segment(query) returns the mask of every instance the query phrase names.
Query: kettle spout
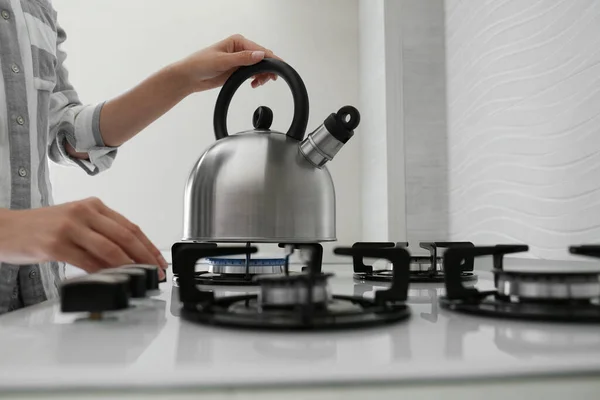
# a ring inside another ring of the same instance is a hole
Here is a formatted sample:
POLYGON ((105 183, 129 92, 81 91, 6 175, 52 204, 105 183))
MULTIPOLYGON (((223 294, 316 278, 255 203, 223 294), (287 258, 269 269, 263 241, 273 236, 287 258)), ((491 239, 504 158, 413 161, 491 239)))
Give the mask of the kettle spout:
POLYGON ((357 109, 351 106, 344 106, 337 113, 333 113, 328 116, 324 123, 306 137, 300 144, 299 150, 302 154, 311 164, 317 168, 321 168, 328 162, 332 160, 339 151, 354 135, 354 131, 360 122, 360 114, 357 109))

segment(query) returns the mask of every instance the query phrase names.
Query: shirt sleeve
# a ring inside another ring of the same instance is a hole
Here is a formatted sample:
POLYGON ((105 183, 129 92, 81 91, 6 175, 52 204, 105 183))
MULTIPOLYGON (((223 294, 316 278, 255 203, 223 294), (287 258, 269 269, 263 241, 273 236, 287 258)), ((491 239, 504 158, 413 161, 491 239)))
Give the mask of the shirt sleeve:
POLYGON ((61 45, 66 39, 66 33, 57 23, 57 55, 56 84, 50 97, 49 132, 49 159, 61 165, 75 165, 81 167, 88 175, 95 175, 110 168, 117 154, 117 148, 106 146, 103 141, 100 129, 100 114, 104 103, 88 105, 83 105, 76 91, 69 81, 68 72, 64 64, 67 54, 61 49, 61 45), (65 145, 67 141, 77 152, 83 152, 89 154, 89 160, 76 159, 68 154, 65 145))

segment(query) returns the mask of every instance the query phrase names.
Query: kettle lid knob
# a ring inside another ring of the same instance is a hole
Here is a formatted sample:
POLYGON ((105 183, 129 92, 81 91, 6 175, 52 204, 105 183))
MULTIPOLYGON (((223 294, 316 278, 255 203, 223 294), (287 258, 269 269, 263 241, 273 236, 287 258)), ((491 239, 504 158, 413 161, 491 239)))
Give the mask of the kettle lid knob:
POLYGON ((272 110, 268 107, 264 106, 260 106, 255 110, 253 117, 253 125, 255 129, 269 130, 273 121, 273 114, 272 110))

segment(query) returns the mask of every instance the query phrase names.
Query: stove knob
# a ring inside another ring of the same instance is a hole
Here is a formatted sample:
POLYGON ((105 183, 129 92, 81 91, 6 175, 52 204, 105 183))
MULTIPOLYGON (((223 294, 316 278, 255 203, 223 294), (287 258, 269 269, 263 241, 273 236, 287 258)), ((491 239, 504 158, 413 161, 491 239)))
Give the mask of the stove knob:
POLYGON ((159 290, 159 267, 154 265, 138 264, 133 264, 127 265, 119 268, 124 269, 139 269, 144 271, 146 275, 146 288, 148 291, 155 290, 159 290))
POLYGON ((120 267, 118 268, 114 268, 102 270, 97 274, 106 275, 125 275, 130 278, 129 283, 129 293, 132 298, 142 298, 146 296, 146 273, 143 269, 137 268, 124 268, 120 267))
POLYGON ((129 307, 129 287, 130 277, 125 275, 94 274, 96 275, 87 275, 73 278, 63 281, 61 288, 61 311, 67 313, 88 312, 97 317, 103 312, 121 310, 129 307))

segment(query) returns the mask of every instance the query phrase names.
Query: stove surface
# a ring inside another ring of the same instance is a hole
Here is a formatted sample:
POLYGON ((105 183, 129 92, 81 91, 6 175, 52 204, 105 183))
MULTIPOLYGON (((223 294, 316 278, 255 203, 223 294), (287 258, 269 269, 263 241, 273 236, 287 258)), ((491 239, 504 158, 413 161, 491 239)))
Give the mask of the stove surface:
MULTIPOLYGON (((0 317, 0 342, 3 346, 0 362, 0 389, 67 387, 72 388, 117 387, 224 386, 274 384, 357 382, 409 382, 446 379, 467 379, 553 374, 600 373, 600 325, 529 322, 466 315, 442 309, 437 302, 444 293, 444 284, 411 283, 408 302, 413 315, 408 319, 389 326, 328 332, 269 332, 206 326, 181 319, 178 291, 169 278, 155 297, 133 301, 134 308, 107 315, 100 321, 86 320, 83 315, 61 314, 58 302, 47 302, 0 317)), ((330 281, 332 293, 340 295, 360 295, 372 299, 375 291, 387 288, 385 283, 358 282, 353 277, 352 264, 323 264, 323 271, 336 274, 330 281)), ((493 289, 492 273, 481 269, 477 260, 475 269, 480 279, 472 284, 481 290, 493 289)), ((256 287, 212 287, 217 296, 256 293, 256 287)), ((528 260, 507 260, 507 264, 528 265, 528 260)), ((569 263, 559 263, 565 269, 569 263)))

